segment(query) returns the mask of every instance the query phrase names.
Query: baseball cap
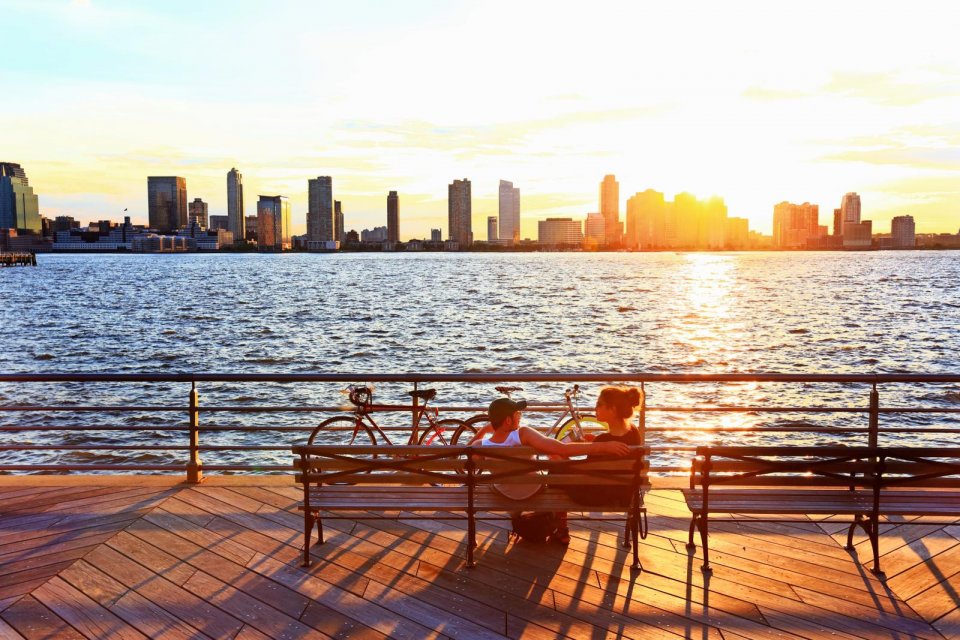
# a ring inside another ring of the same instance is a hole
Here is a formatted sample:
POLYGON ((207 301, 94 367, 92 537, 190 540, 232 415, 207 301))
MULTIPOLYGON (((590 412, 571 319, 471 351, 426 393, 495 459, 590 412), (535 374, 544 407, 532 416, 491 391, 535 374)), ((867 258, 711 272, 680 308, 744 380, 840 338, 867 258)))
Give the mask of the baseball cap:
POLYGON ((489 404, 488 415, 492 424, 496 425, 501 423, 507 417, 517 411, 521 411, 527 407, 527 402, 522 400, 518 401, 514 401, 508 398, 498 398, 489 404))

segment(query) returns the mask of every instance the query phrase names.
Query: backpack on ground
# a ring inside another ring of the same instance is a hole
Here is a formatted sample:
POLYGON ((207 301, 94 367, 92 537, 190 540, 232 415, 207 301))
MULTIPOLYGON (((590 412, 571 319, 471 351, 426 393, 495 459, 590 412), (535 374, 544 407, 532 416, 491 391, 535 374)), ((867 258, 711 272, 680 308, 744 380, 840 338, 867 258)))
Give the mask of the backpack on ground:
POLYGON ((546 542, 557 530, 560 524, 560 520, 555 512, 524 512, 511 514, 512 529, 511 534, 518 541, 524 541, 536 543, 546 542))

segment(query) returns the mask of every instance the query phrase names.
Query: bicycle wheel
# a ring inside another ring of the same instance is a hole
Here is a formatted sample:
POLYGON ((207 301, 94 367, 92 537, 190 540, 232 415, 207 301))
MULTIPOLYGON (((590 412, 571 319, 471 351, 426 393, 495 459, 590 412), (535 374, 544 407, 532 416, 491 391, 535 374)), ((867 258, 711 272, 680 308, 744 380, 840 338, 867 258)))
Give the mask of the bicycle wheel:
POLYGON ((483 416, 483 421, 474 422, 472 425, 470 421, 464 422, 451 437, 451 445, 456 446, 465 446, 469 444, 482 426, 487 423, 486 416, 483 416))
MULTIPOLYGON (((606 424, 601 422, 592 414, 580 414, 580 421, 581 427, 585 435, 591 434, 596 435, 606 432, 606 424)), ((573 430, 576 421, 571 417, 561 425, 555 436, 557 440, 563 440, 570 435, 573 430)))
POLYGON ((308 440, 307 445, 376 445, 375 437, 367 425, 362 422, 358 424, 355 418, 344 416, 335 416, 324 421, 314 428, 308 440))
POLYGON ((422 434, 419 441, 419 445, 445 446, 453 444, 453 436, 464 426, 464 422, 458 419, 449 418, 447 419, 439 420, 429 425, 422 434))

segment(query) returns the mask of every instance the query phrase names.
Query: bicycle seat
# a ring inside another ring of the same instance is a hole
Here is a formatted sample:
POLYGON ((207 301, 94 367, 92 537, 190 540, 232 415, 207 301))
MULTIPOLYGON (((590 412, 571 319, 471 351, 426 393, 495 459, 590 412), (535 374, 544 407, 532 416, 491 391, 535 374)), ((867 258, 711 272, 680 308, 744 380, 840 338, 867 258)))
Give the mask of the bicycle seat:
POLYGON ((521 387, 511 386, 496 386, 495 390, 505 395, 509 395, 511 393, 515 391, 521 391, 522 389, 521 387))
POLYGON ((436 389, 426 389, 422 390, 418 390, 407 392, 411 397, 421 399, 425 401, 430 401, 435 397, 437 393, 436 389))

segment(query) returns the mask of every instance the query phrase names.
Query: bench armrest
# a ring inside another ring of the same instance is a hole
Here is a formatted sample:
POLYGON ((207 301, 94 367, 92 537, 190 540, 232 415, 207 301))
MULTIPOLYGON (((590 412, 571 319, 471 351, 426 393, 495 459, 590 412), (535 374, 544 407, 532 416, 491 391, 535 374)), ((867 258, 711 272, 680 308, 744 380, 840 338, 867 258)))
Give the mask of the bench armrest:
POLYGON ((706 459, 704 455, 696 455, 691 460, 690 489, 696 489, 696 480, 698 472, 702 473, 703 465, 706 459))

